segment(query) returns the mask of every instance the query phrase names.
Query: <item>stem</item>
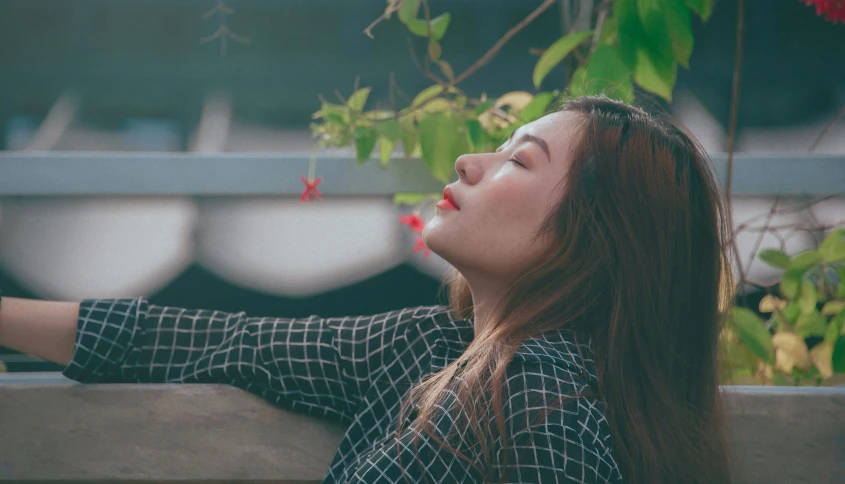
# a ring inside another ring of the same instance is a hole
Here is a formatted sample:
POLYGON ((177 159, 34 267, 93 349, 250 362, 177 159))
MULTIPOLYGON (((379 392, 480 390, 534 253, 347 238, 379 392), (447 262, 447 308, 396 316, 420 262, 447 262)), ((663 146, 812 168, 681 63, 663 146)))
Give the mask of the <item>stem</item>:
MULTIPOLYGON (((726 193, 727 206, 729 213, 729 229, 734 232, 731 200, 733 165, 733 160, 739 100, 741 77, 743 36, 744 18, 744 0, 738 0, 737 9, 736 44, 735 58, 730 115, 728 143, 728 159, 726 193)), ((732 233, 731 242, 736 256, 736 260, 741 278, 736 287, 736 291, 740 291, 745 281, 741 255, 739 251, 736 236, 732 233)))
POLYGON ((518 24, 512 28, 501 38, 483 55, 453 81, 450 85, 457 85, 489 62, 510 39, 534 20, 538 16, 550 7, 557 0, 544 0, 544 2, 533 11, 524 19, 518 24))
POLYGON ((837 113, 832 120, 828 123, 820 134, 815 140, 810 147, 809 152, 812 153, 817 147, 820 142, 835 123, 845 115, 845 106, 843 106, 837 113))

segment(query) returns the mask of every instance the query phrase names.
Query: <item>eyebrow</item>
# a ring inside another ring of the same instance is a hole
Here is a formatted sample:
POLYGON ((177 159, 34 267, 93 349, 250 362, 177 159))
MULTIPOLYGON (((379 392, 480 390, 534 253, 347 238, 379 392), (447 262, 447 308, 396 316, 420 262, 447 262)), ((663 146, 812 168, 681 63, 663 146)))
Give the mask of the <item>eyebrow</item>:
MULTIPOLYGON (((524 143, 526 142, 533 143, 539 146, 545 154, 550 164, 550 151, 547 143, 543 139, 528 133, 524 133, 518 140, 518 144, 524 143)), ((508 141, 509 143, 512 139, 517 130, 514 130, 511 134, 508 141)))

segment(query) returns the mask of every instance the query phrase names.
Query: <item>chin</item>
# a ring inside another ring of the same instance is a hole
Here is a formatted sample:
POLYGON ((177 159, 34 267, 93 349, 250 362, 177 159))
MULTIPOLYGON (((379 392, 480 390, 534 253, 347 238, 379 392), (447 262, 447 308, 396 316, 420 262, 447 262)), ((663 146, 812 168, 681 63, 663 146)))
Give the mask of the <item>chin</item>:
POLYGON ((435 226, 430 228, 434 230, 430 230, 429 226, 426 226, 421 235, 424 242, 429 249, 435 254, 448 261, 453 254, 450 254, 450 245, 447 241, 443 240, 444 238, 440 232, 435 226))

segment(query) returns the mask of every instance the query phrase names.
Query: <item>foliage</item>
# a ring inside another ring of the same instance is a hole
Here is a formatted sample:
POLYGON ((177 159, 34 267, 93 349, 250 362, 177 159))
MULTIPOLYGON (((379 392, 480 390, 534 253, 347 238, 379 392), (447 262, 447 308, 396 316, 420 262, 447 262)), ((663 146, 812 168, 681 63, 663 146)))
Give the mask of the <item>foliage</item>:
MULTIPOLYGON (((510 30, 472 65, 459 75, 445 58, 441 43, 450 26, 451 16, 447 11, 433 17, 426 0, 388 0, 384 14, 364 31, 368 36, 375 25, 394 16, 414 35, 426 39, 425 55, 420 70, 433 84, 416 95, 407 107, 399 109, 366 109, 371 87, 357 89, 347 98, 334 103, 323 100, 320 110, 313 114, 312 131, 323 147, 342 147, 354 145, 358 164, 377 156, 383 166, 391 161, 400 143, 404 157, 421 157, 431 174, 445 184, 454 178, 454 162, 461 154, 494 150, 515 129, 541 116, 567 96, 602 93, 629 102, 633 101, 635 85, 670 102, 678 65, 687 68, 694 43, 691 26, 693 15, 707 21, 712 11, 712 0, 621 0, 592 2, 589 25, 566 25, 560 38, 544 50, 530 75, 536 92, 511 91, 496 98, 471 98, 459 88, 460 83, 489 61, 508 40, 557 1, 546 0, 525 19, 510 30), (548 75, 566 63, 564 82, 548 75), (437 66, 438 74, 432 73, 431 66, 437 66)), ((395 203, 419 202, 439 197, 439 194, 422 195, 398 194, 395 203)), ((563 2, 560 8, 568 8, 568 2, 563 2)))
POLYGON ((768 294, 759 302, 759 312, 768 316, 764 319, 748 308, 736 307, 731 309, 721 336, 726 353, 723 371, 723 381, 739 384, 817 385, 842 383, 845 372, 845 229, 839 228, 831 232, 816 250, 805 251, 792 257, 781 251, 772 249, 761 251, 758 258, 772 266, 784 270, 778 289, 779 294, 768 294))
MULTIPOLYGON (((445 58, 441 42, 449 29, 451 17, 448 11, 432 17, 427 0, 387 0, 386 12, 364 31, 371 36, 371 28, 395 15, 411 34, 427 41, 422 65, 413 57, 423 75, 433 84, 415 95, 406 108, 366 109, 372 88, 355 89, 349 97, 333 104, 323 99, 321 109, 314 114, 313 132, 323 147, 354 146, 359 165, 376 156, 384 167, 393 159, 399 145, 404 158, 420 157, 434 178, 448 184, 454 177, 454 161, 462 154, 495 150, 513 130, 544 115, 566 98, 588 94, 602 94, 630 103, 635 98, 635 87, 671 102, 678 66, 688 68, 694 42, 691 26, 694 15, 707 22, 712 12, 712 0, 598 0, 579 3, 593 6, 589 14, 563 27, 561 36, 541 53, 530 76, 535 92, 513 91, 494 98, 472 98, 460 89, 460 83, 490 61, 506 42, 556 2, 565 10, 571 2, 546 0, 459 75, 445 58), (550 75, 557 70, 563 72, 563 80, 550 75)), ((784 271, 776 294, 770 293, 760 303, 758 313, 742 306, 730 308, 720 338, 724 356, 720 362, 722 383, 744 384, 813 385, 842 383, 845 375, 845 229, 836 229, 825 239, 819 248, 791 256, 779 250, 767 249, 758 254, 761 260, 784 271)), ((440 194, 399 193, 393 198, 396 204, 419 205, 440 198, 440 194)), ((730 139, 734 138, 740 60, 736 62, 730 139)), ((738 51, 741 45, 742 15, 738 15, 738 51)), ((748 282, 742 268, 739 288, 748 282)), ((418 219, 403 222, 416 228, 418 219)), ((415 251, 425 247, 419 239, 415 251)), ((735 232, 731 242, 737 252, 735 232)))

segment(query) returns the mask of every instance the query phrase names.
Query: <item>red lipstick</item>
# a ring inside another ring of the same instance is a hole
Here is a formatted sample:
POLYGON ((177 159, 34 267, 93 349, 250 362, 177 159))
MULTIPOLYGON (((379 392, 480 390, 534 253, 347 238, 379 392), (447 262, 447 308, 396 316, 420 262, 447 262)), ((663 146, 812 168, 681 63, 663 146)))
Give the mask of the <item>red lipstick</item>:
POLYGON ((443 195, 443 200, 439 201, 436 205, 437 209, 438 208, 449 210, 459 210, 459 206, 454 200, 450 187, 445 187, 443 195))

